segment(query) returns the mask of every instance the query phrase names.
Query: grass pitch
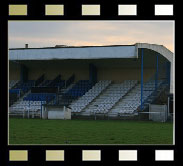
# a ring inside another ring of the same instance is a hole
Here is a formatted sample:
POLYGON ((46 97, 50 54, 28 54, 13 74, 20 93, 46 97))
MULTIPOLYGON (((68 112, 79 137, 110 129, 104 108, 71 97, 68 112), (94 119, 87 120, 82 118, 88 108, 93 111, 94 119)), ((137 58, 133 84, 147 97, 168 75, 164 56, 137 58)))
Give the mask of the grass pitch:
POLYGON ((164 123, 145 121, 135 121, 113 120, 52 120, 29 119, 9 118, 9 144, 173 144, 173 123, 164 123))

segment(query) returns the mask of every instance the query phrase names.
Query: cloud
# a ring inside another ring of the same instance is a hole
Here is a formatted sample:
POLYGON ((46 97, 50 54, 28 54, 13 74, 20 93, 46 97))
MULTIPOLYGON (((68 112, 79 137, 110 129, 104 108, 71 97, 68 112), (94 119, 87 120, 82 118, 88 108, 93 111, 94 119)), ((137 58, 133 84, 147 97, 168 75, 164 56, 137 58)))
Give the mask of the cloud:
POLYGON ((149 43, 162 44, 166 47, 173 51, 173 41, 174 35, 173 22, 167 21, 10 21, 9 24, 9 47, 24 47, 24 44, 28 42, 31 47, 43 47, 54 46, 58 44, 63 45, 73 45, 77 46, 86 45, 113 45, 134 44, 138 42, 149 43))

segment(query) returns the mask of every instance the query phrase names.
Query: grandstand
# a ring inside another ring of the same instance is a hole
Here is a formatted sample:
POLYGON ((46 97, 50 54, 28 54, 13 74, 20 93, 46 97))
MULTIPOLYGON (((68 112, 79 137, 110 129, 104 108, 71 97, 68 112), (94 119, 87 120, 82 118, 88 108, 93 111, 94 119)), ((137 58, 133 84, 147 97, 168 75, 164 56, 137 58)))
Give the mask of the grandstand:
POLYGON ((153 103, 163 92, 168 95, 173 93, 173 53, 163 46, 159 45, 143 43, 138 43, 134 45, 104 46, 70 47, 31 48, 25 48, 9 49, 9 115, 38 117, 47 119, 48 115, 43 114, 47 107, 52 108, 59 107, 61 112, 65 108, 71 109, 72 117, 82 117, 105 116, 113 118, 128 117, 134 117, 139 115, 139 112, 147 111, 149 104, 153 103))

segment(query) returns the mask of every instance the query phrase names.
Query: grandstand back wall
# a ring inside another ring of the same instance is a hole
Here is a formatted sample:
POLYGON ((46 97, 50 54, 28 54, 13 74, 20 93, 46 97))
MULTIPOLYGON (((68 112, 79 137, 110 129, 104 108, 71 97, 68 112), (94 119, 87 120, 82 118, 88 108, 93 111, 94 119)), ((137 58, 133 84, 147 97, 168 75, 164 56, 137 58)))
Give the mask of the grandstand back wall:
MULTIPOLYGON (((140 59, 98 59, 96 60, 63 60, 41 61, 22 61, 19 63, 23 64, 28 67, 29 71, 28 79, 30 80, 34 80, 41 76, 43 74, 45 74, 45 79, 51 80, 55 78, 58 74, 62 74, 62 79, 67 79, 73 74, 75 74, 75 81, 80 80, 85 80, 89 79, 89 65, 90 63, 94 64, 97 68, 98 73, 97 78, 98 76, 98 80, 112 80, 116 82, 121 82, 128 79, 135 79, 140 81, 141 76, 140 59)), ((20 78, 20 68, 18 64, 11 62, 10 61, 9 72, 9 76, 10 80, 19 80, 20 78)), ((148 65, 144 66, 144 81, 145 81, 151 77, 155 71, 155 69, 154 65, 148 65)))
POLYGON ((16 63, 14 63, 10 61, 9 64, 9 80, 20 80, 20 65, 16 63))

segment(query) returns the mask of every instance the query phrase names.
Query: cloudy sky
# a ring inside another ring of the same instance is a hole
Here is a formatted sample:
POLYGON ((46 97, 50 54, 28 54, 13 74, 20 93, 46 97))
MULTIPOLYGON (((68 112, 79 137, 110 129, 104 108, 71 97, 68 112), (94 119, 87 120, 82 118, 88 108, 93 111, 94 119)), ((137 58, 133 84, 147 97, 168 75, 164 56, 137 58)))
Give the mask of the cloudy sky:
POLYGON ((123 45, 134 44, 138 42, 157 44, 163 45, 172 51, 174 51, 174 23, 170 21, 150 21, 152 22, 146 21, 9 21, 9 48, 21 48, 25 46, 25 43, 29 44, 29 47, 33 48, 36 47, 53 47, 56 45, 82 46, 107 45, 123 45))

